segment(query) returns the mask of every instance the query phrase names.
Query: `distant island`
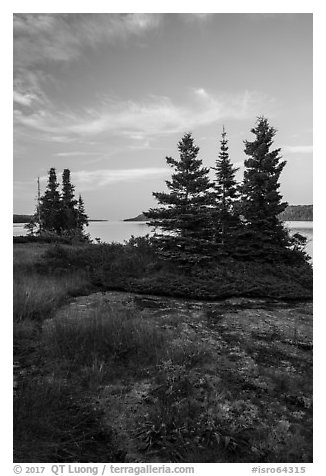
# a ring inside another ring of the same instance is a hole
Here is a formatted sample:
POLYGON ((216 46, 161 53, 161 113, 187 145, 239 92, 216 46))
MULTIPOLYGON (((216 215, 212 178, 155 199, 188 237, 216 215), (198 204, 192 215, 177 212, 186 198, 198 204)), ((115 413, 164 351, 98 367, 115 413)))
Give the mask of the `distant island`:
MULTIPOLYGON (((19 224, 25 223, 29 223, 33 216, 33 215, 15 214, 13 214, 13 223, 21 223, 19 224)), ((104 219, 90 219, 87 221, 92 222, 105 222, 109 220, 104 219)))
MULTIPOLYGON (((289 205, 285 210, 285 211, 280 214, 280 218, 285 221, 313 221, 313 205, 289 205)), ((148 221, 143 213, 142 213, 133 218, 124 219, 123 222, 138 221, 148 221)))
POLYGON ((13 214, 13 223, 27 223, 31 220, 32 216, 33 215, 31 215, 13 214))
POLYGON ((313 221, 313 205, 290 205, 280 214, 280 218, 285 221, 313 221))
POLYGON ((142 213, 133 218, 124 219, 123 221, 125 222, 136 221, 147 221, 149 220, 145 217, 144 213, 142 213))

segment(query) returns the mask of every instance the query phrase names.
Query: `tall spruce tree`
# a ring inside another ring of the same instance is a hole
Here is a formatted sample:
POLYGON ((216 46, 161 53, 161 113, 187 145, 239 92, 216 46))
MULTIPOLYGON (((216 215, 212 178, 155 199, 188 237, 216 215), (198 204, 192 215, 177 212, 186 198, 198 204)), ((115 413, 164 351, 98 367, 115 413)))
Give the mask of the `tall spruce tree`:
POLYGON ((286 162, 281 160, 280 149, 270 150, 277 130, 270 126, 268 120, 263 117, 257 117, 256 126, 250 131, 256 136, 254 141, 245 141, 245 154, 250 157, 244 161, 245 168, 242 189, 242 214, 246 224, 247 255, 265 260, 276 260, 282 257, 282 252, 286 250, 291 242, 287 231, 279 218, 279 214, 286 208, 287 203, 282 201, 282 197, 279 191, 279 178, 286 162))
POLYGON ((239 188, 235 176, 238 169, 233 166, 230 160, 228 150, 228 143, 224 126, 223 127, 219 156, 216 162, 216 167, 212 167, 215 171, 214 192, 214 206, 212 210, 214 235, 214 240, 218 247, 220 253, 229 254, 233 251, 236 239, 236 233, 240 226, 240 222, 239 215, 236 208, 236 202, 239 196, 239 188))
POLYGON ((208 175, 209 169, 202 167, 202 161, 197 158, 200 149, 195 144, 191 133, 186 133, 178 144, 179 160, 166 156, 166 161, 175 171, 171 180, 165 181, 170 192, 153 192, 154 196, 162 207, 151 209, 145 214, 150 220, 150 225, 160 229, 161 233, 155 234, 155 241, 160 254, 165 258, 185 266, 201 262, 209 258, 210 234, 210 218, 209 207, 212 203, 212 196, 209 190, 211 184, 208 175))
POLYGON ((70 169, 64 169, 62 176, 62 184, 61 207, 61 227, 64 232, 71 232, 77 229, 77 216, 78 212, 77 205, 77 200, 75 199, 74 192, 75 187, 72 184, 70 178, 70 169))
POLYGON ((61 201, 60 194, 58 190, 59 186, 57 180, 55 168, 50 168, 49 174, 47 188, 43 196, 41 197, 38 211, 39 219, 42 225, 41 227, 42 231, 48 231, 53 232, 59 234, 61 233, 61 201))

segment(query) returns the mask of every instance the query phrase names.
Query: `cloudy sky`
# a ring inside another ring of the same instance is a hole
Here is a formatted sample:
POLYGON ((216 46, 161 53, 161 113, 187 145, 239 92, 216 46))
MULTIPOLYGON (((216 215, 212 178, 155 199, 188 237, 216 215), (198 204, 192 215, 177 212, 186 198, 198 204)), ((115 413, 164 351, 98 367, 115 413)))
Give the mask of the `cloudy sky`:
POLYGON ((265 115, 276 129, 275 147, 281 147, 283 158, 288 162, 281 177, 281 193, 290 204, 312 204, 312 14, 82 14, 68 13, 63 14, 15 14, 14 20, 14 213, 31 213, 35 210, 36 180, 39 175, 43 192, 49 167, 56 167, 59 179, 64 168, 70 168, 76 192, 83 195, 88 215, 92 218, 118 219, 133 216, 155 204, 151 191, 162 191, 172 171, 165 163, 165 155, 177 156, 177 143, 185 132, 192 131, 205 166, 213 166, 218 155, 221 130, 224 125, 228 134, 230 158, 239 168, 238 179, 242 179, 244 155, 243 140, 254 138, 250 131, 258 115, 265 115))

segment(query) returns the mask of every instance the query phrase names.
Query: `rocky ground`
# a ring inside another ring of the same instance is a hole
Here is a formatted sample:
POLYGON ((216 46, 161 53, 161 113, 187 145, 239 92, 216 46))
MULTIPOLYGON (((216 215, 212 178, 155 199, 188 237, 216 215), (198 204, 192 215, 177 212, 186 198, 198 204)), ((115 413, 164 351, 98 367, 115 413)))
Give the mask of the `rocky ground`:
MULTIPOLYGON (((88 319, 98 307, 125 308, 131 315, 135 313, 167 336, 170 350, 160 367, 149 367, 137 372, 115 376, 99 388, 95 404, 104 409, 106 424, 114 430, 125 460, 130 462, 181 461, 200 462, 258 461, 307 462, 312 461, 312 303, 290 303, 240 298, 211 303, 118 292, 103 292, 77 298, 57 313, 56 320, 69 318, 79 320, 88 319), (186 414, 184 427, 171 422, 171 415, 165 416, 171 424, 169 428, 162 416, 167 405, 184 412, 185 403, 195 409, 193 418, 200 431, 192 427, 191 410, 186 414), (213 434, 218 443, 208 454, 205 449, 211 444, 213 434), (191 441, 197 441, 198 453, 194 452, 191 441), (209 436, 206 428, 212 428, 209 436)), ((45 322, 44 327, 54 325, 52 320, 45 322)))

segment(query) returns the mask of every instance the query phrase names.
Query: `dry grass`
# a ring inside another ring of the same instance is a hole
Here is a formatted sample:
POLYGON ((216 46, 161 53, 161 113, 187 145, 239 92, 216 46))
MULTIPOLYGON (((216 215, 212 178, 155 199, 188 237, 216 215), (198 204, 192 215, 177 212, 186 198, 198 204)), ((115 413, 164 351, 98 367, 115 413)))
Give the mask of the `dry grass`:
POLYGON ((123 363, 137 367, 148 365, 156 365, 159 361, 165 348, 165 340, 162 333, 148 322, 143 320, 138 313, 121 308, 104 305, 92 311, 89 311, 85 317, 78 316, 73 312, 69 312, 45 326, 43 332, 43 342, 44 348, 51 359, 65 359, 78 366, 86 366, 102 373, 104 365, 110 362, 123 363))
POLYGON ((18 274, 14 273, 13 302, 13 312, 14 320, 32 319, 43 320, 52 317, 54 312, 64 301, 67 297, 81 294, 90 287, 87 278, 81 272, 70 274, 64 277, 56 276, 48 276, 40 275, 34 272, 23 271, 18 274))

